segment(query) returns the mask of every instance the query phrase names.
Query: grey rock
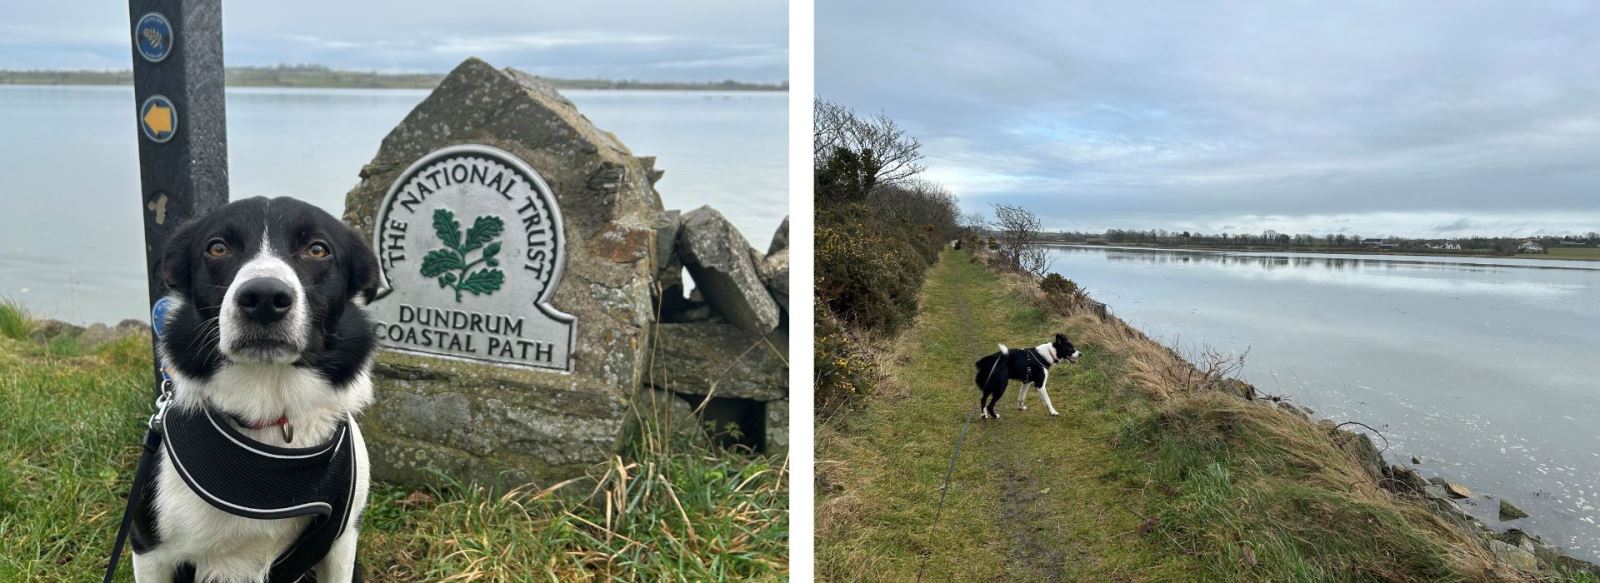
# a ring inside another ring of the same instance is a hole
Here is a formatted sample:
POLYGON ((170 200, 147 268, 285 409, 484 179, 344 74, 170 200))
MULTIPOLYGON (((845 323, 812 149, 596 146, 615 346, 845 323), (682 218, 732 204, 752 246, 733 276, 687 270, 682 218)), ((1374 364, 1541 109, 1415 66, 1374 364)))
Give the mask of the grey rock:
POLYGON ((644 419, 648 428, 668 434, 686 435, 695 438, 705 438, 705 431, 701 420, 695 413, 694 408, 688 400, 670 391, 656 389, 644 388, 634 402, 640 406, 641 411, 654 414, 644 419))
POLYGON ((1446 486, 1448 482, 1443 478, 1439 476, 1434 476, 1427 479, 1429 483, 1437 486, 1442 487, 1446 486))
POLYGON ((714 319, 713 309, 708 305, 690 301, 674 313, 664 314, 662 323, 679 323, 708 322, 714 319))
POLYGON ((1535 537, 1517 528, 1511 528, 1502 533, 1498 534, 1494 538, 1532 552, 1536 550, 1540 545, 1540 541, 1535 537))
POLYGON ((1563 571, 1571 575, 1582 573, 1600 577, 1600 565, 1572 557, 1565 554, 1557 547, 1550 545, 1535 537, 1523 533, 1517 529, 1509 529, 1500 539, 1526 550, 1531 550, 1539 560, 1541 567, 1563 571))
POLYGON ((57 338, 76 339, 85 331, 84 327, 58 320, 49 319, 35 322, 30 332, 30 338, 36 342, 48 342, 57 338))
POLYGON ((1430 484, 1424 487, 1424 491, 1425 495, 1431 498, 1441 500, 1449 500, 1448 495, 1444 488, 1441 486, 1430 484))
POLYGON ((1339 447, 1354 459, 1367 471, 1368 475, 1375 479, 1381 477, 1384 465, 1381 454, 1367 435, 1343 431, 1335 431, 1335 440, 1339 447))
POLYGON ((775 233, 767 252, 769 256, 782 250, 787 250, 789 246, 789 237, 788 233, 789 227, 789 218, 787 215, 775 233))
POLYGON ((98 323, 85 328, 78 337, 78 342, 84 349, 92 349, 101 345, 118 341, 128 337, 141 336, 149 336, 150 328, 141 321, 129 319, 121 322, 113 327, 98 323))
POLYGON ((1418 456, 1411 456, 1411 464, 1419 465, 1423 463, 1421 458, 1418 456))
POLYGON ((91 349, 132 336, 149 336, 150 327, 140 320, 126 319, 112 327, 98 322, 85 327, 58 320, 49 319, 34 323, 28 337, 35 342, 46 343, 58 339, 75 341, 82 349, 91 349))
POLYGON ((721 213, 708 206, 703 206, 683 215, 678 244, 679 253, 696 285, 714 309, 726 320, 747 331, 763 334, 774 330, 779 324, 778 307, 763 285, 750 254, 751 247, 745 239, 721 213))
POLYGON ((1526 513, 1504 498, 1499 499, 1498 518, 1502 521, 1509 521, 1529 517, 1526 513))
POLYGON ((1497 540, 1489 540, 1489 548, 1500 561, 1514 568, 1525 571, 1536 571, 1538 567, 1537 557, 1531 552, 1522 548, 1497 540))
POLYGON ((659 325, 651 383, 657 387, 688 395, 710 395, 768 401, 784 399, 788 396, 787 338, 781 333, 763 335, 753 334, 727 323, 698 322, 659 325))
POLYGON ((649 181, 652 186, 664 176, 664 170, 659 170, 655 168, 656 156, 642 156, 637 158, 645 171, 649 181))
POLYGON ((1428 484, 1417 472, 1411 469, 1397 465, 1384 466, 1385 477, 1389 480, 1384 482, 1385 486, 1394 491, 1419 494, 1423 493, 1428 484))
POLYGON ((677 237, 682 223, 681 211, 676 209, 660 211, 651 224, 655 232, 655 251, 656 265, 660 267, 666 267, 675 254, 677 237))
POLYGON ((677 210, 666 210, 657 214, 652 224, 655 234, 655 246, 656 312, 664 320, 673 320, 677 313, 689 307, 684 294, 683 265, 675 247, 681 223, 681 212, 677 210))
POLYGON ((789 401, 784 399, 766 402, 766 425, 765 452, 774 453, 787 451, 789 440, 789 414, 788 409, 789 401))
POLYGON ((1254 401, 1256 394, 1256 389, 1251 385, 1243 381, 1236 379, 1224 379, 1221 385, 1221 389, 1226 393, 1231 394, 1248 401, 1254 401))
POLYGON ((650 179, 658 170, 632 154, 615 136, 596 127, 554 88, 533 76, 512 69, 498 70, 476 58, 462 62, 386 136, 373 159, 361 169, 359 184, 347 194, 344 220, 371 238, 377 209, 390 186, 413 161, 443 147, 471 143, 496 147, 526 161, 549 184, 561 208, 567 250, 563 276, 550 304, 578 319, 570 373, 495 366, 381 351, 374 370, 375 402, 361 421, 372 454, 373 478, 411 483, 442 484, 435 470, 462 481, 500 485, 547 484, 584 474, 591 464, 607 460, 619 447, 628 416, 628 406, 647 370, 658 232, 652 226, 663 207, 650 179))
POLYGON ((765 257, 759 265, 758 273, 763 283, 779 306, 785 311, 789 310, 789 290, 788 286, 789 274, 789 250, 782 249, 765 257))

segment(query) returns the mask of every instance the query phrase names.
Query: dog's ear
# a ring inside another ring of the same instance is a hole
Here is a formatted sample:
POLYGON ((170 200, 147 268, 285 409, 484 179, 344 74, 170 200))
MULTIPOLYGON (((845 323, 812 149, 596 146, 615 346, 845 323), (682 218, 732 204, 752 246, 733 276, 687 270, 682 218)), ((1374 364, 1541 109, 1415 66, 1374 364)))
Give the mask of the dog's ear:
POLYGON ((1064 334, 1058 333, 1055 336, 1055 341, 1063 343, 1071 343, 1064 334))
POLYGON ((193 239, 197 230, 197 221, 190 221, 177 229, 166 241, 162 253, 160 271, 165 285, 169 291, 184 294, 189 292, 193 280, 192 273, 195 252, 193 239))
POLYGON ((348 226, 343 226, 343 248, 350 250, 345 256, 346 278, 348 285, 346 298, 353 298, 359 295, 364 303, 370 303, 377 291, 379 275, 376 254, 357 230, 348 226))

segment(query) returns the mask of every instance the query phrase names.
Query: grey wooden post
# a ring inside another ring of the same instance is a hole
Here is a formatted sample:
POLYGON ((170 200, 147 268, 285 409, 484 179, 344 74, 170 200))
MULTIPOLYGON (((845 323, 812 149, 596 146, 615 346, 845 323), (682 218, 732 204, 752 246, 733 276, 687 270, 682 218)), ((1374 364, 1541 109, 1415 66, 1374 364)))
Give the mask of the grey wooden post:
POLYGON ((152 306, 165 292, 160 263, 165 241, 182 223, 227 204, 229 196, 226 139, 223 48, 220 0, 129 0, 135 100, 135 133, 139 146, 141 181, 141 210, 144 226, 149 300, 152 306))

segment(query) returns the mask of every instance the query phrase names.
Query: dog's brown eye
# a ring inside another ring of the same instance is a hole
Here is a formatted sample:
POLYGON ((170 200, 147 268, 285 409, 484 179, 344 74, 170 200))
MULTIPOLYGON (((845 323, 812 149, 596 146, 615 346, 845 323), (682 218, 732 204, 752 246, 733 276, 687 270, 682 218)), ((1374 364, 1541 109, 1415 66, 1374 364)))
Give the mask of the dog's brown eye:
POLYGON ((304 253, 308 257, 314 259, 325 259, 331 255, 331 250, 326 243, 320 241, 311 243, 304 253))
POLYGON ((207 253, 213 257, 221 257, 225 256, 229 253, 229 249, 225 242, 220 239, 212 239, 207 245, 207 253))

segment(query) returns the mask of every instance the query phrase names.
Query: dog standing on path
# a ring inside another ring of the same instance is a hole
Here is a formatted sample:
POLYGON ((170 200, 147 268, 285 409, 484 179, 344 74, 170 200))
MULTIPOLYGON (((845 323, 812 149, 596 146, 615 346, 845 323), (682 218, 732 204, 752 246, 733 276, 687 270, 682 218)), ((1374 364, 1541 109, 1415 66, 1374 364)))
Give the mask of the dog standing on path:
POLYGON ((1010 381, 1015 380, 1022 381, 1024 385, 1019 396, 1018 410, 1026 410, 1025 402, 1029 383, 1036 387, 1051 416, 1058 416, 1059 412, 1054 409, 1047 391, 1050 366, 1064 360, 1076 364, 1081 355, 1066 336, 1058 333, 1052 341, 1034 347, 1018 350, 1011 350, 1003 344, 998 345, 999 351, 979 359, 976 363, 976 385, 981 390, 980 409, 984 419, 1000 417, 993 407, 1004 394, 1010 381))

